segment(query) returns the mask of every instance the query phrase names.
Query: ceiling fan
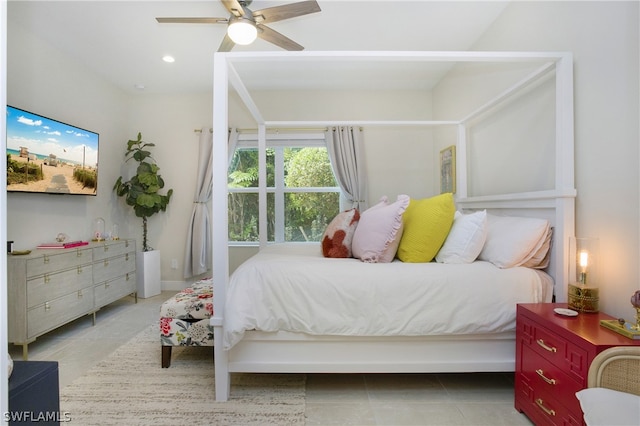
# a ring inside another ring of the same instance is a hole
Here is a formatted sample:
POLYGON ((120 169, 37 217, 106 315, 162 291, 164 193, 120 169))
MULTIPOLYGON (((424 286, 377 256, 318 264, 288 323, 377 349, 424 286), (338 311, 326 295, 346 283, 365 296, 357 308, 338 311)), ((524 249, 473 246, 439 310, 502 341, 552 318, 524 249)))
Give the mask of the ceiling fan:
POLYGON ((160 23, 188 23, 211 24, 228 24, 227 32, 218 50, 220 52, 228 52, 237 44, 245 45, 250 44, 258 37, 289 51, 303 50, 304 47, 285 36, 263 24, 275 22, 321 11, 320 7, 315 0, 299 2, 252 11, 248 7, 253 0, 220 0, 231 15, 227 18, 176 18, 168 17, 155 19, 160 23))

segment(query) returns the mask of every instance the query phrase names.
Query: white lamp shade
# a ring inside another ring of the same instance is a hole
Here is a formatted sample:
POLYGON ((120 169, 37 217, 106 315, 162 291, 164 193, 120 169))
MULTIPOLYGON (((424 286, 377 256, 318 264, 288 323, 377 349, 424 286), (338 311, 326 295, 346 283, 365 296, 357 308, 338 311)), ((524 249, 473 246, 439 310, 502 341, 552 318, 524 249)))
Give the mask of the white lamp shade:
POLYGON ((255 25, 251 21, 244 19, 239 19, 229 24, 227 32, 229 36, 236 44, 243 45, 248 45, 252 43, 257 37, 257 29, 255 25))

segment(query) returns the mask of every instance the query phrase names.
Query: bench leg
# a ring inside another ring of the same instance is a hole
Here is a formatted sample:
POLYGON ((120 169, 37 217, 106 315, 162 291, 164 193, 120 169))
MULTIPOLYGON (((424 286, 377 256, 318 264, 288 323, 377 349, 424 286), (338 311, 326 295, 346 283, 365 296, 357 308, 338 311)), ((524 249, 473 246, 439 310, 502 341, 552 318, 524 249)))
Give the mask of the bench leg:
POLYGON ((170 367, 171 359, 172 346, 161 346, 162 350, 161 356, 162 358, 161 362, 162 368, 168 368, 170 367))

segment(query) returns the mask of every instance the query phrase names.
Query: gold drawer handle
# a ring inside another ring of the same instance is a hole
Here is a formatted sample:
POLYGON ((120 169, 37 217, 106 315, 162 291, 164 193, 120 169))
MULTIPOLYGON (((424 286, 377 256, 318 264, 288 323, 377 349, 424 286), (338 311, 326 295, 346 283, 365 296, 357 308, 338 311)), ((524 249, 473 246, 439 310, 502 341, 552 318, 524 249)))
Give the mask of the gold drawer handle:
POLYGON ((83 252, 79 249, 77 249, 77 257, 81 257, 83 256, 83 252))
POLYGON ((128 262, 129 260, 129 254, 128 252, 125 256, 125 261, 128 262))
POLYGON ((543 370, 541 369, 537 369, 536 372, 546 383, 553 385, 557 384, 556 383, 555 379, 550 379, 545 376, 543 370))
POLYGON ((47 264, 51 261, 50 260, 48 255, 44 255, 43 259, 45 264, 47 264))
POLYGON ((50 282, 51 280, 50 276, 49 274, 45 274, 44 277, 44 283, 46 284, 50 282))
POLYGON ((77 274, 82 274, 83 270, 82 267, 77 267, 77 274))
POLYGON ((44 304, 45 311, 49 311, 51 307, 50 306, 49 302, 45 302, 45 306, 44 304))
POLYGON ((104 251, 107 252, 109 248, 109 246, 108 245, 104 245, 104 251))
POLYGON ((539 407, 541 409, 548 415, 555 416, 556 414, 555 410, 544 407, 544 401, 540 398, 539 398, 535 400, 536 403, 539 407))
POLYGON ((126 281, 129 281, 129 273, 126 273, 126 281))
POLYGON ((107 283, 105 283, 105 287, 106 289, 110 288, 111 285, 107 283))
POLYGON ((546 345, 543 339, 539 339, 535 342, 537 342, 537 344, 546 350, 552 352, 556 353, 557 351, 558 350, 554 347, 553 347, 546 345))
POLYGON ((104 265, 106 268, 109 264, 109 261, 107 260, 104 261, 104 265))
POLYGON ((79 290, 77 293, 77 297, 79 298, 83 298, 83 294, 82 290, 79 290))
POLYGON ((129 246, 129 242, 127 241, 125 241, 125 247, 128 248, 129 246))

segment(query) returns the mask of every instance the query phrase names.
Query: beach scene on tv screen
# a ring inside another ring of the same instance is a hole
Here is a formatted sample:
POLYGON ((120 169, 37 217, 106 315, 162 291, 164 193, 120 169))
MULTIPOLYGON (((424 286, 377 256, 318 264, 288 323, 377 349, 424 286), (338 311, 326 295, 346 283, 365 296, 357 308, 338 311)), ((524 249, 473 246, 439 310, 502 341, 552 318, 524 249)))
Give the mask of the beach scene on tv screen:
POLYGON ((7 160, 7 190, 12 191, 66 194, 75 194, 96 195, 98 163, 98 134, 23 110, 7 106, 6 130, 7 160))

